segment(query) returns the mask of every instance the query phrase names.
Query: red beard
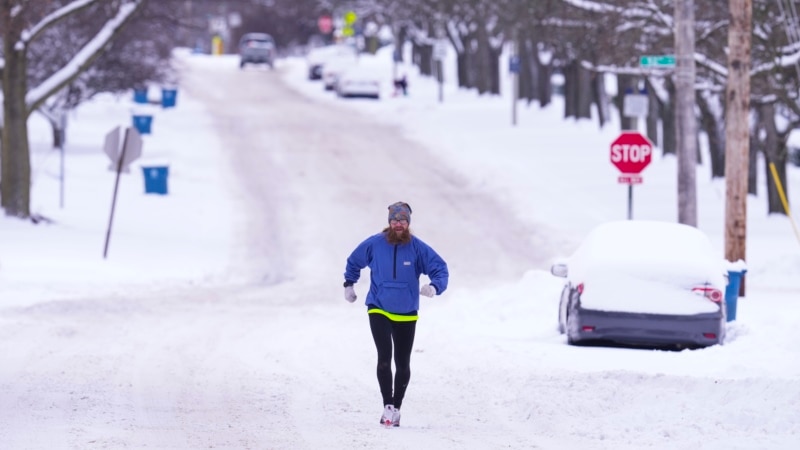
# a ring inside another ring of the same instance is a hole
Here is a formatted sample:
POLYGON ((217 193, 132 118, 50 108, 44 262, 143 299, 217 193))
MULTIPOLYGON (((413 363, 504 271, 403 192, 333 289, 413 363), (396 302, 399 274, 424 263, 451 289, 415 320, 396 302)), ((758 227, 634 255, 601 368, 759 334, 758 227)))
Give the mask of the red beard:
MULTIPOLYGON (((406 244, 411 242, 411 235, 410 228, 406 228, 399 232, 394 230, 390 227, 386 227, 383 231, 385 235, 388 242, 393 245, 402 244, 406 244)), ((400 229, 400 227, 397 228, 400 229)))

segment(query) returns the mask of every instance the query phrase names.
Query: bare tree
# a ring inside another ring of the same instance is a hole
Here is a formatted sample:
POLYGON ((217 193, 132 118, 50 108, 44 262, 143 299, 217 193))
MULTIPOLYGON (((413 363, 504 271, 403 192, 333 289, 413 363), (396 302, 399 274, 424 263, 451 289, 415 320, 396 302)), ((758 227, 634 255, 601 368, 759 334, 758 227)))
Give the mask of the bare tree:
MULTIPOLYGON (((181 3, 177 0, 164 0, 160 2, 151 2, 133 18, 114 40, 108 43, 105 50, 90 67, 57 93, 49 97, 37 110, 49 121, 53 130, 53 147, 59 149, 63 143, 59 141, 64 135, 64 117, 68 111, 101 93, 127 94, 131 89, 154 83, 173 85, 177 83, 177 75, 171 65, 172 51, 187 23, 180 17, 181 3)), ((45 31, 40 38, 31 44, 28 55, 28 79, 30 84, 40 84, 54 72, 68 63, 84 42, 91 38, 103 23, 115 14, 109 3, 90 14, 75 14, 45 31)))
POLYGON ((0 199, 6 215, 23 218, 30 217, 30 155, 27 122, 28 117, 48 99, 73 81, 92 64, 103 51, 106 46, 145 4, 148 0, 74 0, 56 4, 43 0, 0 0, 0 21, 3 44, 2 89, 3 93, 2 166, 2 177, 0 181, 0 199), (31 88, 28 81, 29 50, 32 44, 48 30, 73 15, 97 6, 112 6, 114 13, 66 64, 31 88))

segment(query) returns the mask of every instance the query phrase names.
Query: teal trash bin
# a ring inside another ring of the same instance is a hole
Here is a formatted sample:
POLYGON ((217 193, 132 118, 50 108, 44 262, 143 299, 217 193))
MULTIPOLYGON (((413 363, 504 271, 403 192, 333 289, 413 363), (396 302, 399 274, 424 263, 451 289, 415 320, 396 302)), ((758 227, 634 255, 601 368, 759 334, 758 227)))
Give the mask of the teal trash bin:
POLYGON ((727 318, 728 322, 736 320, 737 310, 737 306, 741 283, 742 279, 747 270, 741 270, 737 271, 733 270, 728 270, 728 283, 725 292, 725 298, 727 318))
POLYGON ((135 103, 146 104, 148 103, 148 89, 146 88, 135 88, 133 92, 134 93, 134 97, 133 98, 135 103))
POLYGON ((133 116, 133 125, 141 135, 151 134, 152 129, 152 125, 153 115, 146 115, 138 114, 133 116))
POLYGON ((145 194, 154 194, 167 195, 168 191, 168 184, 169 166, 143 166, 142 168, 145 182, 145 194))
POLYGON ((177 89, 167 88, 162 88, 162 108, 171 108, 176 106, 177 89))

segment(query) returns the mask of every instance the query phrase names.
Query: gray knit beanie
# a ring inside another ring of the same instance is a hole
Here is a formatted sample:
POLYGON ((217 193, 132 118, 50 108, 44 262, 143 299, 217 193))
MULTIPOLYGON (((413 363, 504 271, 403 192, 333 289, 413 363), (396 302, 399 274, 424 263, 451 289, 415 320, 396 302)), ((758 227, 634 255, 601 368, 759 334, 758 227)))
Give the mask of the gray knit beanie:
POLYGON ((388 221, 395 220, 406 220, 410 224, 410 218, 412 210, 408 204, 404 202, 396 202, 388 207, 389 212, 388 217, 388 221))

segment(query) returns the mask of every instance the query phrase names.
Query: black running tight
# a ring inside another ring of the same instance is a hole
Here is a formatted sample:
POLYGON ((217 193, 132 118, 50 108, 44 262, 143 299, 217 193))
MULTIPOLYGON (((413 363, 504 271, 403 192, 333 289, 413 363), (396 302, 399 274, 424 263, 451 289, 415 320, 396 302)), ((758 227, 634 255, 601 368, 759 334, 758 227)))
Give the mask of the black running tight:
POLYGON ((370 327, 377 350, 377 376, 384 405, 391 404, 396 408, 400 409, 410 378, 410 360, 415 334, 416 321, 402 322, 395 322, 380 313, 369 313, 370 327), (391 363, 393 343, 394 345, 394 360, 396 372, 394 379, 394 392, 392 388, 393 380, 391 363))

